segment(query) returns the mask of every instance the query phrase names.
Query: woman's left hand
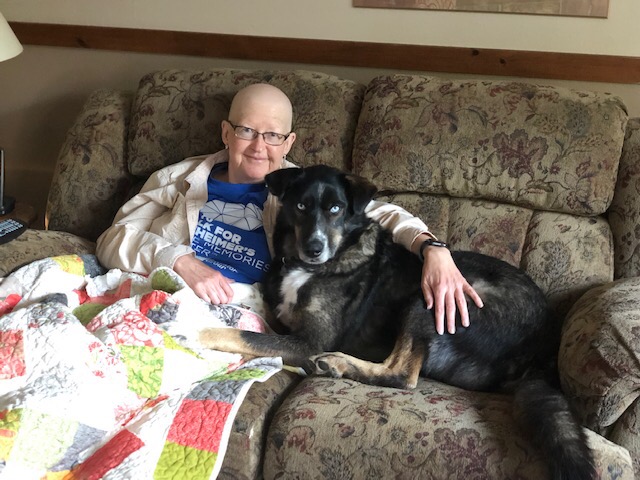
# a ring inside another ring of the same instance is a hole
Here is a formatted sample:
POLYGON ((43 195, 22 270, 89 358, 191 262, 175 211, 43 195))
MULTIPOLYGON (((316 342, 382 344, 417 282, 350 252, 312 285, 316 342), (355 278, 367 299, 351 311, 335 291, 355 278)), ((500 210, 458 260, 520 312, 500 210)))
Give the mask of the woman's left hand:
POLYGON ((424 249, 424 259, 421 285, 427 308, 435 308, 436 331, 440 334, 444 334, 445 319, 446 318, 447 333, 454 334, 456 329, 456 311, 459 311, 462 326, 469 327, 469 318, 466 295, 473 300, 478 307, 482 309, 483 303, 480 297, 470 284, 465 279, 455 264, 450 251, 446 248, 435 246, 429 246, 424 249))

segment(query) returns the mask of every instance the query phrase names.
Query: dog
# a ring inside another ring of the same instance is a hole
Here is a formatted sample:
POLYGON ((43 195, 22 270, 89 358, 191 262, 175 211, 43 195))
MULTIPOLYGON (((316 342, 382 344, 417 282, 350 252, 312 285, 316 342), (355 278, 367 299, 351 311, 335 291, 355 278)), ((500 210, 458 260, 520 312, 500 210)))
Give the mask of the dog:
POLYGON ((560 339, 560 325, 553 318, 542 291, 522 270, 493 257, 471 252, 452 252, 453 259, 463 275, 483 299, 484 307, 478 308, 469 301, 470 326, 464 329, 458 322, 456 335, 435 333, 433 309, 427 309, 421 290, 422 264, 415 255, 392 241, 391 234, 366 216, 365 209, 376 193, 376 187, 363 178, 322 165, 303 168, 281 169, 266 176, 267 188, 281 201, 274 235, 275 255, 264 284, 266 301, 276 315, 282 335, 268 335, 231 329, 209 329, 200 333, 200 343, 207 347, 255 356, 281 356, 286 364, 303 367, 308 373, 346 378, 373 385, 400 388, 415 388, 419 375, 469 390, 510 392, 514 394, 518 419, 549 458, 550 478, 587 480, 595 477, 594 459, 584 432, 555 383, 555 359, 560 339))

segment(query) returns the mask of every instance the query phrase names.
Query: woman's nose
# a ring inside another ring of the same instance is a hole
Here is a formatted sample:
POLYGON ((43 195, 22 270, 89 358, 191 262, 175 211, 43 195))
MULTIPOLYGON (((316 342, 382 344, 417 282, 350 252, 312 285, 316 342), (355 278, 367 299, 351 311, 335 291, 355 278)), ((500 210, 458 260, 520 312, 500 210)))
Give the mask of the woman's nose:
POLYGON ((256 150, 260 150, 266 147, 266 143, 262 134, 258 134, 251 142, 252 147, 256 150))

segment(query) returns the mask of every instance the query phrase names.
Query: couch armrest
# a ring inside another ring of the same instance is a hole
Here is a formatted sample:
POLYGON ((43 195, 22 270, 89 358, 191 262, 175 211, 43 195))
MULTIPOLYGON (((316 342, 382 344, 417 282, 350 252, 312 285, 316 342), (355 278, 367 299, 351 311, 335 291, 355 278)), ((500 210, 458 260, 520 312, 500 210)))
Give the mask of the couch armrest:
POLYGON ((250 388, 245 399, 241 404, 233 423, 233 427, 230 433, 227 450, 218 478, 222 480, 255 479, 263 478, 262 472, 265 448, 267 443, 267 434, 273 417, 279 407, 295 385, 299 383, 302 377, 287 371, 281 371, 274 375, 265 382, 256 382, 250 388))
POLYGON ((64 232, 48 231, 28 229, 17 238, 4 245, 0 248, 0 278, 6 276, 14 270, 33 261, 53 256, 73 254, 91 254, 95 252, 95 243, 72 234, 64 232))
POLYGON ((640 406, 640 276, 610 283, 590 290, 579 299, 569 313, 565 322, 559 356, 559 370, 563 388, 585 425, 629 450, 633 459, 636 475, 640 474, 640 424, 636 421, 640 406))
POLYGON ((68 132, 57 161, 48 199, 46 217, 46 228, 53 230, 66 231, 93 241, 110 225, 116 212, 126 199, 134 179, 128 171, 126 150, 132 95, 128 93, 108 90, 99 90, 91 94, 74 124, 68 132))
POLYGON ((608 215, 613 234, 615 249, 615 278, 628 278, 640 275, 640 218, 640 118, 633 118, 627 123, 625 138, 614 196, 608 215))

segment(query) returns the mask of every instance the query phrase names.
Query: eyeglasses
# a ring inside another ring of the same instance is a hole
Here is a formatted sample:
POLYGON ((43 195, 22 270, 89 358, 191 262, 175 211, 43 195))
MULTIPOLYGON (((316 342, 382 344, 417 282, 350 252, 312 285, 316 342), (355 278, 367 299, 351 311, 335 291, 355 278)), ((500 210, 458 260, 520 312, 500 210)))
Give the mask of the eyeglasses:
POLYGON ((259 132, 251 128, 239 125, 235 125, 227 120, 234 130, 235 136, 241 139, 250 141, 256 139, 258 135, 262 135, 263 138, 266 144, 274 146, 278 146, 282 145, 291 133, 286 134, 282 134, 274 132, 259 132))

